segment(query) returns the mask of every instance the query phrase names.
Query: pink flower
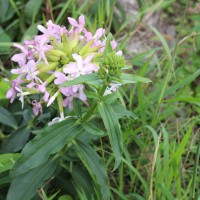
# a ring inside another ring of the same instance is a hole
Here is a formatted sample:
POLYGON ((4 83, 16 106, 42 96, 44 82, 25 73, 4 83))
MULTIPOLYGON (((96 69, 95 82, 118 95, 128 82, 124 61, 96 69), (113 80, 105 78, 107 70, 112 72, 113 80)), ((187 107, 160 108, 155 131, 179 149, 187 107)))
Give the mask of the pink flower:
POLYGON ((15 54, 11 59, 12 61, 17 62, 20 64, 18 65, 22 65, 26 63, 26 58, 28 55, 28 49, 27 49, 23 46, 18 44, 14 44, 13 46, 18 48, 23 52, 21 53, 15 54))
POLYGON ((23 81, 20 79, 16 79, 12 81, 12 88, 11 88, 7 91, 6 98, 10 99, 10 103, 12 103, 14 100, 19 89, 20 89, 20 85, 23 81))
MULTIPOLYGON (((36 81, 38 83, 42 83, 42 82, 36 75, 36 71, 35 73, 36 68, 36 64, 34 60, 29 60, 27 64, 25 64, 22 66, 20 66, 22 67, 17 69, 13 69, 12 68, 11 73, 16 74, 18 74, 22 76, 25 76, 28 81, 36 81)), ((31 87, 34 85, 29 86, 31 87)))
POLYGON ((67 81, 68 80, 70 79, 66 77, 65 74, 64 74, 60 72, 55 72, 55 75, 56 79, 54 81, 55 84, 58 85, 63 83, 67 81))
POLYGON ((73 103, 72 105, 73 98, 78 98, 83 101, 87 101, 85 100, 87 99, 83 91, 84 87, 82 84, 81 85, 77 85, 68 87, 64 87, 62 91, 61 91, 66 97, 63 101, 63 106, 66 107, 66 106, 70 109, 74 108, 73 107, 73 103))
POLYGON ((36 117, 39 113, 42 114, 42 112, 43 112, 41 103, 36 101, 37 100, 33 100, 32 102, 33 108, 33 112, 36 117))
POLYGON ((49 20, 46 25, 47 25, 47 28, 43 27, 45 26, 39 25, 37 27, 43 34, 44 35, 36 36, 36 40, 41 40, 42 37, 45 36, 47 37, 52 36, 56 38, 58 42, 59 41, 60 42, 61 41, 61 37, 63 34, 67 34, 68 32, 66 28, 64 27, 58 26, 60 25, 53 24, 51 20, 49 20))
POLYGON ((38 62, 37 60, 37 64, 42 58, 47 65, 48 65, 48 62, 46 58, 45 53, 46 52, 52 49, 53 47, 49 45, 45 44, 47 42, 48 38, 44 36, 45 37, 42 37, 40 42, 36 42, 35 45, 36 52, 38 53, 39 57, 38 62))
POLYGON ((62 106, 63 104, 64 107, 68 107, 69 109, 73 109, 73 104, 72 103, 74 96, 72 95, 67 97, 63 100, 62 106))
POLYGON ((80 55, 76 54, 72 54, 72 55, 76 62, 71 63, 67 64, 67 66, 62 70, 67 74, 73 75, 72 76, 73 78, 77 77, 81 75, 88 74, 98 71, 98 66, 92 63, 91 62, 91 61, 94 56, 94 54, 92 54, 84 59, 83 61, 83 59, 80 55))
POLYGON ((72 30, 70 32, 74 31, 73 30, 73 27, 75 27, 77 32, 79 32, 79 33, 84 30, 85 22, 84 16, 82 15, 81 15, 78 20, 78 23, 74 18, 68 17, 69 24, 70 23, 72 26, 72 30))
POLYGON ((105 33, 105 29, 101 28, 98 28, 93 37, 91 33, 86 31, 85 29, 84 32, 87 43, 88 42, 90 41, 93 40, 92 46, 94 47, 101 46, 105 46, 106 43, 105 42, 100 40, 100 39, 105 33))

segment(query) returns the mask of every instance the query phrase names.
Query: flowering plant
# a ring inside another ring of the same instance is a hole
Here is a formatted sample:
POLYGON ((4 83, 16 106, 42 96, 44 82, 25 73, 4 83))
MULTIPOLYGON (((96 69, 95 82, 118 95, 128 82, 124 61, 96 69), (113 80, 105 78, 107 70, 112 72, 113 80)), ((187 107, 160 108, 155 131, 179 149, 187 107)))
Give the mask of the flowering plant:
POLYGON ((119 100, 120 96, 118 89, 120 85, 139 82, 149 82, 149 80, 135 75, 123 73, 127 68, 126 63, 121 51, 117 49, 117 44, 110 33, 107 38, 104 29, 100 28, 93 34, 86 29, 84 16, 80 16, 77 22, 74 18, 68 18, 71 29, 67 29, 48 21, 46 28, 38 24, 38 28, 42 34, 35 36, 33 41, 25 41, 23 45, 15 44, 13 45, 22 51, 14 55, 11 60, 18 64, 17 69, 12 69, 11 73, 17 76, 12 82, 12 88, 8 90, 7 97, 12 103, 17 96, 22 103, 22 109, 25 103, 24 98, 28 100, 33 107, 33 112, 35 116, 43 114, 43 107, 55 106, 59 111, 59 115, 55 118, 23 148, 20 159, 18 159, 11 172, 13 179, 8 195, 7 199, 30 199, 34 196, 37 189, 42 186, 43 182, 54 175, 58 173, 56 169, 61 169, 64 163, 72 164, 77 161, 66 157, 66 152, 74 154, 80 159, 88 171, 93 180, 93 187, 95 192, 86 195, 90 199, 110 199, 110 194, 106 170, 100 157, 90 145, 93 140, 98 140, 108 136, 115 161, 114 170, 118 167, 121 161, 121 155, 123 152, 123 140, 119 123, 119 118, 124 117, 135 117, 132 113, 128 111, 121 105, 119 100), (33 179, 34 184, 28 185, 26 180, 37 176, 37 180, 33 179))

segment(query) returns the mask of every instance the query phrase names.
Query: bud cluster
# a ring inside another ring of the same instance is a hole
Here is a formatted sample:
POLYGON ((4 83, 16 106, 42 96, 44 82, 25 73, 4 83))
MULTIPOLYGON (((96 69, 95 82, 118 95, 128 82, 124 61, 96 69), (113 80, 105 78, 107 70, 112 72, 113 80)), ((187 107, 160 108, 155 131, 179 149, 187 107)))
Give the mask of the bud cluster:
MULTIPOLYGON (((73 98, 77 98, 83 101, 87 100, 86 96, 84 93, 84 85, 82 84, 64 87, 59 87, 60 84, 74 79, 80 76, 93 73, 98 73, 103 80, 108 74, 109 76, 120 75, 120 68, 124 66, 124 59, 121 51, 116 52, 117 44, 113 39, 110 43, 113 52, 104 55, 106 44, 105 30, 102 28, 97 29, 94 35, 85 29, 85 21, 84 16, 81 15, 77 22, 75 19, 68 17, 68 21, 71 26, 69 30, 65 27, 54 24, 51 20, 47 22, 46 28, 41 25, 38 25, 38 29, 43 34, 34 36, 34 40, 29 41, 25 41, 23 45, 15 44, 13 45, 22 51, 12 56, 12 61, 18 63, 18 68, 10 70, 12 74, 17 74, 17 78, 12 81, 12 87, 7 93, 7 97, 11 103, 14 101, 15 97, 19 97, 23 108, 24 102, 24 97, 28 95, 38 94, 39 100, 40 101, 32 100, 33 111, 35 115, 42 113, 42 104, 45 103, 48 107, 57 99, 62 119, 64 117, 63 108, 64 107, 72 108, 72 102, 73 98)), ((114 83, 110 83, 111 86, 105 94, 115 91, 117 87, 114 83)))

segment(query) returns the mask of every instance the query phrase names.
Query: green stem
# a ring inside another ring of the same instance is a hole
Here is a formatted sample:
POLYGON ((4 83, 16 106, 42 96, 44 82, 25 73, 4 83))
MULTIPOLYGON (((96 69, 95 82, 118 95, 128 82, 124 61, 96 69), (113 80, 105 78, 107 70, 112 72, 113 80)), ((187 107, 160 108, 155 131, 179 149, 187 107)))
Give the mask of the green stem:
POLYGON ((60 116, 63 120, 64 116, 64 112, 62 103, 63 101, 62 95, 60 92, 58 96, 57 95, 57 100, 60 114, 60 116))

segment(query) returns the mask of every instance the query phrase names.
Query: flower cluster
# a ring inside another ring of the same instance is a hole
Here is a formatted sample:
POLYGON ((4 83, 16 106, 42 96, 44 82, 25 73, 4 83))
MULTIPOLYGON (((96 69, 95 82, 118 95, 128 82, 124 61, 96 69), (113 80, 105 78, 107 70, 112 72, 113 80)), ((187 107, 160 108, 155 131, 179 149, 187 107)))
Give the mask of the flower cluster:
MULTIPOLYGON (((81 15, 77 21, 69 16, 68 20, 71 27, 69 30, 65 27, 54 24, 51 20, 47 22, 46 28, 41 25, 38 25, 38 29, 42 34, 34 37, 34 40, 24 42, 23 46, 18 44, 13 45, 22 51, 12 56, 12 61, 18 63, 18 68, 11 70, 11 74, 17 74, 17 78, 12 81, 12 88, 7 93, 7 98, 9 98, 11 103, 13 102, 16 96, 17 96, 22 103, 22 108, 24 104, 24 97, 28 95, 39 94, 38 97, 40 97, 38 101, 34 100, 32 101, 33 111, 35 115, 42 113, 42 104, 46 103, 47 107, 49 106, 57 99, 62 119, 64 116, 63 111, 63 107, 72 108, 72 102, 73 98, 78 98, 84 102, 87 99, 84 93, 84 85, 82 84, 64 87, 60 87, 60 84, 74 79, 80 76, 93 73, 98 73, 100 67, 100 63, 104 56, 104 52, 106 45, 107 39, 105 35, 105 30, 102 28, 97 29, 94 35, 85 29, 85 21, 84 16, 81 15)), ((105 94, 109 94, 111 92, 116 90, 117 86, 111 83, 105 94)), ((113 51, 117 48, 117 43, 111 39, 110 44, 113 51)), ((115 54, 119 56, 123 53, 119 51, 115 54)))

